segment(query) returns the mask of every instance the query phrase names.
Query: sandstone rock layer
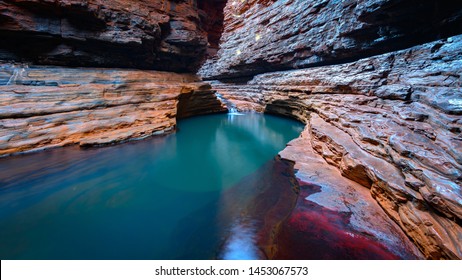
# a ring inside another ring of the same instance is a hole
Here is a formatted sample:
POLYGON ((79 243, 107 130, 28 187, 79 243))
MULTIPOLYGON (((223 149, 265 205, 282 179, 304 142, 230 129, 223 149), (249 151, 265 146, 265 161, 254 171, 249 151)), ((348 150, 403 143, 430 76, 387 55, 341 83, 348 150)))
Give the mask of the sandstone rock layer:
POLYGON ((181 96, 185 95, 181 103, 182 115, 187 115, 226 111, 210 89, 209 85, 199 81, 195 75, 150 71, 110 69, 49 67, 8 64, 1 64, 0 72, 0 156, 22 152, 73 144, 86 145, 97 145, 113 143, 171 132, 175 129, 177 113, 181 96), (193 108, 194 104, 201 103, 200 112, 193 108))
POLYGON ((1 0, 0 5, 0 60, 11 60, 38 64, 55 65, 106 67, 126 67, 170 71, 193 72, 199 65, 204 57, 208 42, 205 22, 215 22, 207 14, 197 8, 196 1, 165 0, 161 1, 137 0, 91 0, 87 1, 73 0, 1 0))
POLYGON ((352 61, 361 58, 401 49, 462 33, 462 2, 446 0, 442 1, 423 0, 419 1, 399 0, 379 0, 341 1, 327 0, 317 1, 295 0, 240 0, 238 1, 228 1, 224 11, 225 15, 224 29, 217 57, 209 60, 200 70, 202 77, 209 79, 223 79, 253 75, 267 72, 301 68, 352 61))
POLYGON ((370 194, 418 247, 427 259, 462 259, 462 117, 462 81, 460 75, 462 68, 462 36, 456 36, 404 50, 367 58, 351 63, 258 75, 249 81, 212 82, 213 88, 236 105, 239 109, 281 114, 299 119, 307 124, 307 131, 282 154, 284 158, 295 161, 299 180, 323 187, 322 182, 328 184, 328 188, 342 188, 336 192, 348 191, 352 184, 329 184, 328 175, 314 179, 312 175, 323 168, 336 168, 342 176, 368 189, 370 194), (311 148, 322 160, 313 161, 311 148))
POLYGON ((279 114, 296 118, 306 123, 306 130, 281 153, 282 157, 294 162, 301 188, 296 208, 279 233, 279 244, 286 243, 277 252, 269 249, 264 253, 273 258, 287 258, 287 250, 300 248, 295 240, 303 238, 297 228, 317 215, 322 219, 331 218, 338 227, 320 223, 320 227, 353 234, 345 237, 344 250, 353 250, 360 244, 387 258, 412 258, 421 256, 405 238, 412 240, 424 257, 434 259, 462 259, 462 90, 462 2, 448 0, 438 1, 372 0, 350 1, 260 0, 216 1, 169 0, 163 1, 103 0, 0 0, 0 82, 0 156, 74 144, 85 146, 107 144, 167 133, 175 129, 176 119, 198 114, 226 111, 225 106, 215 97, 214 90, 239 109, 279 114), (212 82, 212 88, 193 74, 177 74, 172 72, 195 72, 206 56, 207 60, 198 73, 212 82), (33 66, 37 64, 94 67, 118 67, 113 69, 33 66), (404 251, 396 255, 388 253, 399 243, 404 244, 404 251), (171 71, 167 72, 123 70, 119 67, 171 71), (372 215, 386 222, 370 221, 372 215))

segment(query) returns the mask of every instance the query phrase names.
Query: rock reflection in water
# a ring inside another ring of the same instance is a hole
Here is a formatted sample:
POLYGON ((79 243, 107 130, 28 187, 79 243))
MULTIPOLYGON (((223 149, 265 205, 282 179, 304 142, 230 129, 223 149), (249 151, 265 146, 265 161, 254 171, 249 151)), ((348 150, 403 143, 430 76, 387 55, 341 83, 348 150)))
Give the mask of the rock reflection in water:
POLYGON ((256 234, 257 230, 257 225, 255 221, 248 219, 243 219, 241 220, 237 220, 230 230, 230 234, 226 241, 222 250, 222 254, 219 258, 226 260, 251 260, 262 259, 263 257, 257 245, 257 238, 256 234))
POLYGON ((221 194, 219 202, 220 206, 218 217, 220 223, 224 224, 223 228, 227 229, 221 235, 225 237, 217 257, 221 259, 272 259, 277 250, 273 234, 279 230, 279 226, 290 214, 297 199, 296 190, 297 186, 293 174, 293 164, 276 158, 269 161, 255 172, 245 177, 238 183, 221 194))
POLYGON ((230 232, 235 220, 246 207, 256 201, 262 201, 259 190, 264 182, 261 176, 271 177, 264 171, 272 165, 267 165, 288 141, 296 137, 302 129, 302 124, 287 119, 255 114, 243 115, 231 121, 226 114, 185 119, 179 122, 179 132, 168 136, 103 148, 82 150, 75 146, 16 157, 0 158, 0 258, 5 259, 211 259, 217 257, 217 252, 230 232), (238 191, 233 190, 238 182, 238 191))

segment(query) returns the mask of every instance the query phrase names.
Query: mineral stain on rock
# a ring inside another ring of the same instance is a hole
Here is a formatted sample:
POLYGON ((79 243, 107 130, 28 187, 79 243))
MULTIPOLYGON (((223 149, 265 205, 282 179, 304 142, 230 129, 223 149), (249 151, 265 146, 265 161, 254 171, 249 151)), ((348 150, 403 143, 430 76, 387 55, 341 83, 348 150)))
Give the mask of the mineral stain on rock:
MULTIPOLYGON (((274 190, 266 189, 247 211, 255 216, 238 215, 227 244, 238 244, 243 240, 254 245, 246 256, 268 258, 326 258, 392 259, 397 258, 462 259, 462 79, 462 1, 442 1, 370 0, 347 1, 263 0, 228 1, 224 0, 167 0, 163 1, 103 0, 76 1, 0 0, 0 157, 72 145, 87 147, 108 145, 176 132, 177 120, 198 115, 230 111, 236 112, 249 111, 282 115, 299 120, 306 125, 304 132, 280 153, 282 159, 290 161, 294 168, 288 177, 291 185, 283 188, 298 190, 296 179, 300 184, 300 196, 294 200, 294 192, 280 191, 279 185, 267 182, 274 190), (327 248, 321 254, 312 248, 327 248), (318 244, 313 236, 320 236, 318 244)), ((279 182, 272 174, 261 171, 259 176, 279 182)))
POLYGON ((284 221, 278 234, 276 239, 278 249, 273 259, 292 259, 337 260, 358 259, 362 260, 385 259, 416 259, 415 255, 404 247, 400 248, 388 248, 386 243, 367 233, 359 231, 357 228, 353 227, 350 221, 352 213, 329 209, 309 200, 309 196, 323 190, 320 186, 308 184, 301 182, 299 198, 296 206, 288 219, 284 221))

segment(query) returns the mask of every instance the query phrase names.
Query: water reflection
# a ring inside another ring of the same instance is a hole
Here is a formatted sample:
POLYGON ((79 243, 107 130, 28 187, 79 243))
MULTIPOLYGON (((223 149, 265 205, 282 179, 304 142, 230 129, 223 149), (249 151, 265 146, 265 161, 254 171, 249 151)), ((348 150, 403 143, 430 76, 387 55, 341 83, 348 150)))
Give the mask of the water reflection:
POLYGON ((228 237, 222 250, 222 254, 221 258, 225 260, 254 260, 261 259, 262 255, 257 245, 257 235, 256 237, 257 226, 256 221, 249 219, 239 219, 233 224, 228 237))
POLYGON ((258 196, 262 178, 269 175, 254 172, 262 169, 288 142, 300 133, 302 125, 290 120, 256 114, 240 116, 231 122, 226 114, 187 119, 180 122, 178 133, 104 148, 81 150, 75 146, 16 157, 0 159, 0 258, 5 259, 202 259, 215 258, 218 249, 230 232, 235 232, 236 240, 248 240, 251 232, 248 225, 231 230, 240 214, 258 196))
POLYGON ((229 111, 228 116, 228 120, 232 121, 233 120, 234 120, 236 116, 243 116, 246 114, 242 113, 241 113, 234 108, 230 108, 229 111))

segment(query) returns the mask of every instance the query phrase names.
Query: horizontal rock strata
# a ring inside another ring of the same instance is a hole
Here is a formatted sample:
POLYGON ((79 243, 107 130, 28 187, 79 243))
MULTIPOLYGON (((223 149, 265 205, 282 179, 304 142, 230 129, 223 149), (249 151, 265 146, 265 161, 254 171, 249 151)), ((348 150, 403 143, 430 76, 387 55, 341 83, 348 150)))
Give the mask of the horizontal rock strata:
POLYGON ((313 163, 311 149, 308 153, 304 150, 311 146, 324 163, 336 168, 345 177, 368 189, 373 197, 386 212, 418 247, 426 258, 437 259, 458 259, 462 258, 462 96, 460 75, 462 68, 462 36, 456 36, 404 50, 367 58, 351 63, 258 75, 249 81, 212 82, 213 88, 236 105, 239 109, 281 114, 300 119, 307 124, 307 131, 302 138, 291 144, 290 151, 282 153, 285 158, 295 161, 299 179, 319 185, 327 178, 310 179, 313 172, 322 168, 318 159, 313 163))
POLYGON ((340 63, 409 47, 462 33, 462 2, 446 0, 441 1, 423 0, 418 1, 400 0, 381 0, 339 1, 327 0, 317 1, 295 0, 240 0, 238 1, 228 1, 224 11, 225 15, 224 29, 217 57, 209 60, 201 69, 200 73, 203 78, 212 79, 247 76, 273 71, 302 68, 328 64, 340 63))
POLYGON ((414 259, 423 257, 415 245, 410 241, 396 224, 392 221, 371 196, 368 190, 358 183, 343 177, 340 171, 334 166, 328 164, 321 155, 316 152, 312 145, 311 131, 308 125, 299 138, 290 142, 287 148, 280 153, 281 157, 296 163, 294 167, 297 171, 297 176, 300 187, 300 195, 295 209, 281 227, 276 239, 279 250, 275 253, 274 258, 284 259, 296 257, 300 259, 414 259))
POLYGON ((0 64, 0 156, 22 152, 73 144, 86 145, 96 145, 107 144, 145 137, 155 134, 165 134, 175 129, 178 106, 185 115, 212 113, 226 110, 216 98, 209 85, 199 81, 195 75, 151 71, 89 68, 75 68, 32 66, 13 64, 0 64), (200 112, 191 108, 197 103, 201 104, 200 112), (183 99, 179 107, 179 98, 183 99), (182 94, 188 98, 182 98, 182 94))
POLYGON ((12 60, 37 64, 54 65, 106 67, 121 67, 149 69, 167 71, 193 72, 198 67, 205 55, 208 42, 203 22, 211 22, 207 14, 200 11, 196 5, 196 1, 165 0, 161 1, 135 0, 57 0, 0 0, 0 60, 12 60))

